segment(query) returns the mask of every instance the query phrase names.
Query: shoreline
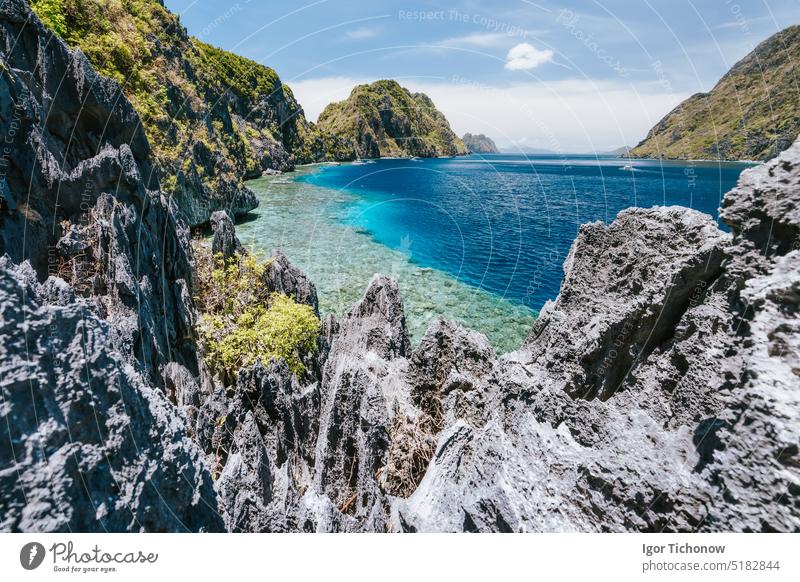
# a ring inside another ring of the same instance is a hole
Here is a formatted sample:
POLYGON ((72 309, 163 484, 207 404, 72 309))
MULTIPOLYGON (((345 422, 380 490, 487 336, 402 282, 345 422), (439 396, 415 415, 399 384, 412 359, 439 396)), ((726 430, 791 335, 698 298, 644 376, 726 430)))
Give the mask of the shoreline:
POLYGON ((764 163, 767 161, 749 160, 726 160, 697 158, 669 158, 647 157, 635 157, 621 156, 616 159, 636 161, 661 161, 680 162, 693 163, 697 162, 727 164, 736 164, 759 165, 764 163))

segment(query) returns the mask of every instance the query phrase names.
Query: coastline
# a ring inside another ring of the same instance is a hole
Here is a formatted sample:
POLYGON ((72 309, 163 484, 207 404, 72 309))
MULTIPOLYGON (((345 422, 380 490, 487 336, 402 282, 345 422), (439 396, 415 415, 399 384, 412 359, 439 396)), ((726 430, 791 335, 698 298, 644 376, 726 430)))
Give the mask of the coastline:
POLYGON ((619 156, 618 159, 630 160, 635 161, 639 160, 644 161, 662 161, 679 162, 694 163, 698 162, 707 163, 738 164, 759 165, 764 163, 769 160, 726 160, 716 159, 694 158, 672 158, 650 157, 639 157, 619 156))

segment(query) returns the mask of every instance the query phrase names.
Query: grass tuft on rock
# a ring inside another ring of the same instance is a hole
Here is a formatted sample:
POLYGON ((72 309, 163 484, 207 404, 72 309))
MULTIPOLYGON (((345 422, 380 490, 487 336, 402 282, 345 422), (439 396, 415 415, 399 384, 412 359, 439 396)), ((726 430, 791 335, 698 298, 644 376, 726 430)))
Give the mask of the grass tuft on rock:
POLYGON ((428 414, 421 411, 413 418, 400 413, 395 417, 390 430, 391 442, 385 465, 379 469, 377 476, 380 486, 386 493, 400 497, 407 498, 415 491, 424 476, 436 450, 436 435, 441 428, 441 422, 437 422, 428 414))

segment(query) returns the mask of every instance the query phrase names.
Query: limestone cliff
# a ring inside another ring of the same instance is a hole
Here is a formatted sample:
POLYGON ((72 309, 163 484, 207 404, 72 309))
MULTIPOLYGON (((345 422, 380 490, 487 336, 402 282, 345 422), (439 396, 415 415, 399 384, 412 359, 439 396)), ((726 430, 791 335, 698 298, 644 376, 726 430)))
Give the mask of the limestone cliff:
POLYGON ((41 24, 23 0, 3 0, 0 6, 0 124, 5 140, 0 178, 0 394, 0 418, 6 428, 0 443, 0 531, 217 531, 223 529, 209 471, 198 447, 187 434, 182 413, 167 395, 176 378, 197 376, 199 369, 193 331, 192 266, 187 233, 172 202, 157 188, 148 145, 136 112, 114 81, 98 75, 80 51, 72 51, 41 24))
POLYGON ((255 196, 244 184, 245 179, 259 176, 265 170, 290 170, 296 162, 313 161, 320 157, 321 142, 315 137, 291 91, 270 68, 212 46, 188 35, 177 16, 168 11, 160 0, 133 0, 123 3, 106 0, 30 0, 34 9, 51 29, 72 47, 79 48, 96 70, 117 82, 140 115, 141 127, 152 147, 154 173, 165 193, 173 196, 190 225, 205 224, 214 210, 225 209, 236 215, 244 214, 258 205, 255 196))
POLYGON ((382 80, 369 84, 356 86, 346 100, 328 105, 318 119, 317 126, 326 142, 326 153, 329 158, 342 160, 359 158, 402 157, 412 156, 427 157, 464 155, 468 152, 462 141, 452 131, 446 118, 438 111, 429 97, 421 93, 412 93, 392 80, 382 80))
MULTIPOLYGON (((8 431, 0 441, 0 531, 800 531, 800 248, 800 140, 767 164, 743 172, 737 187, 724 197, 722 215, 732 232, 722 232, 710 216, 679 207, 625 210, 610 224, 584 224, 570 251, 559 296, 543 309, 526 342, 516 352, 498 357, 484 336, 438 318, 414 350, 409 342, 401 290, 393 280, 376 274, 360 299, 343 318, 326 317, 315 349, 304 355, 305 372, 299 378, 282 359, 243 367, 227 378, 208 374, 196 344, 192 251, 180 213, 154 177, 150 146, 137 113, 116 82, 97 74, 85 57, 45 29, 22 0, 0 2, 0 122, 10 145, 2 159, 0 216, 0 422, 8 431)), ((278 252, 259 281, 267 294, 284 293, 317 311, 315 286, 278 252)), ((244 253, 229 213, 214 213, 212 248, 227 256, 244 253)))
POLYGON ((465 133, 462 139, 469 153, 476 153, 480 154, 489 153, 499 153, 499 150, 492 139, 483 134, 477 134, 465 133))

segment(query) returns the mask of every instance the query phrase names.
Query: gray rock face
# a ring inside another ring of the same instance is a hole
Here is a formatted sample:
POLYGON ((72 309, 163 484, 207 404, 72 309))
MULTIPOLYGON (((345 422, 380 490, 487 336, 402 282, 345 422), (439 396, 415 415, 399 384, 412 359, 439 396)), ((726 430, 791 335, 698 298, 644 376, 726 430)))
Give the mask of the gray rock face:
POLYGON ((2 160, 4 170, 0 182, 0 255, 7 253, 16 264, 29 260, 41 282, 54 275, 64 279, 80 296, 94 296, 97 313, 115 323, 111 338, 118 350, 143 369, 150 380, 160 385, 160 369, 170 361, 177 361, 196 374, 198 370, 190 301, 191 262, 188 249, 188 233, 176 216, 175 204, 160 194, 150 159, 150 149, 138 115, 115 82, 97 74, 80 51, 71 52, 63 42, 45 29, 23 0, 6 0, 0 6, 0 50, 4 65, 0 81, 0 123, 8 151, 2 160))
POLYGON ((14 268, 5 257, 0 260, 0 420, 8 431, 0 443, 0 531, 82 532, 99 531, 220 531, 223 524, 216 510, 216 497, 199 449, 187 436, 182 419, 160 390, 152 388, 112 347, 110 326, 98 318, 84 300, 48 306, 27 264, 14 268))
MULTIPOLYGON (((800 531, 800 480, 798 474, 800 430, 800 316, 800 252, 796 250, 775 259, 766 275, 748 280, 740 298, 749 306, 746 315, 753 315, 741 324, 748 329, 740 348, 739 359, 732 362, 726 383, 720 387, 726 391, 725 407, 703 425, 708 446, 704 457, 703 476, 714 485, 707 527, 714 530, 775 531, 800 531)), ((795 205, 799 198, 795 190, 795 205)))
POLYGON ((210 221, 213 232, 213 238, 211 248, 214 257, 220 252, 225 260, 232 258, 236 253, 241 251, 242 247, 238 239, 235 234, 235 228, 232 220, 230 216, 225 210, 214 212, 211 216, 210 221))
POLYGON ((717 229, 711 217, 679 207, 625 210, 607 227, 600 223, 583 225, 564 265, 565 277, 557 300, 544 307, 524 347, 531 352, 531 359, 546 369, 560 387, 573 397, 607 399, 624 386, 627 380, 650 353, 672 336, 676 325, 693 301, 698 301, 706 289, 719 275, 729 237, 717 229))
POLYGON ((301 503, 301 494, 308 486, 309 477, 314 461, 314 443, 316 438, 319 413, 319 393, 316 385, 302 389, 283 361, 274 362, 265 368, 259 364, 240 373, 233 398, 227 402, 224 421, 217 423, 226 434, 218 439, 221 444, 214 454, 218 455, 218 464, 222 469, 216 485, 229 531, 300 531, 311 529, 307 508, 301 503))
POLYGON ((334 527, 346 530, 384 531, 387 527, 386 514, 387 501, 375 477, 384 464, 390 443, 389 427, 399 402, 408 401, 407 395, 393 395, 391 387, 398 384, 402 373, 393 361, 408 354, 410 349, 402 301, 395 281, 375 275, 361 299, 338 324, 325 365, 321 387, 321 404, 319 434, 316 447, 316 460, 313 485, 316 492, 330 498, 344 518, 334 527))
POLYGON ((309 305, 319 316, 319 308, 316 287, 305 274, 289 262, 286 256, 281 251, 274 251, 271 256, 269 266, 264 275, 264 283, 270 291, 289 295, 298 303, 309 305))
POLYGON ((741 241, 750 241, 758 252, 768 256, 777 254, 782 255, 790 251, 800 249, 800 209, 797 193, 800 188, 800 144, 796 141, 792 146, 767 163, 746 170, 742 173, 737 187, 727 194, 723 200, 721 216, 731 227, 741 241))
POLYGON ((710 219, 687 209, 625 210, 611 226, 584 225, 570 253, 559 298, 544 309, 523 349, 495 362, 492 374, 478 386, 480 416, 471 409, 453 416, 438 436, 438 447, 420 485, 407 500, 396 500, 392 508, 392 527, 412 531, 800 531, 800 474, 798 460, 800 417, 797 365, 800 349, 797 341, 798 263, 800 251, 791 248, 796 226, 795 208, 800 200, 799 142, 771 163, 744 173, 737 188, 726 195, 724 215, 734 229, 733 239, 717 230, 710 219))
POLYGON ((475 390, 493 370, 496 358, 495 352, 485 336, 477 332, 465 330, 451 321, 437 318, 431 325, 410 358, 408 379, 414 403, 440 424, 445 420, 449 425, 459 417, 453 414, 456 409, 460 410, 476 397, 480 396, 475 390))
POLYGON ((369 284, 364 296, 348 313, 339 324, 336 337, 340 349, 359 354, 374 353, 380 358, 389 359, 408 356, 410 352, 410 343, 407 330, 402 299, 396 281, 384 276, 375 275, 369 284))
POLYGON ((176 217, 175 203, 163 196, 153 175, 149 149, 137 114, 113 81, 97 75, 79 51, 72 52, 40 24, 23 0, 7 0, 0 4, 0 49, 3 65, 0 80, 0 122, 6 145, 0 189, 0 319, 0 421, 9 429, 0 443, 0 531, 222 531, 211 476, 200 451, 188 437, 186 421, 199 404, 198 373, 190 283, 192 268, 187 231, 176 217))

